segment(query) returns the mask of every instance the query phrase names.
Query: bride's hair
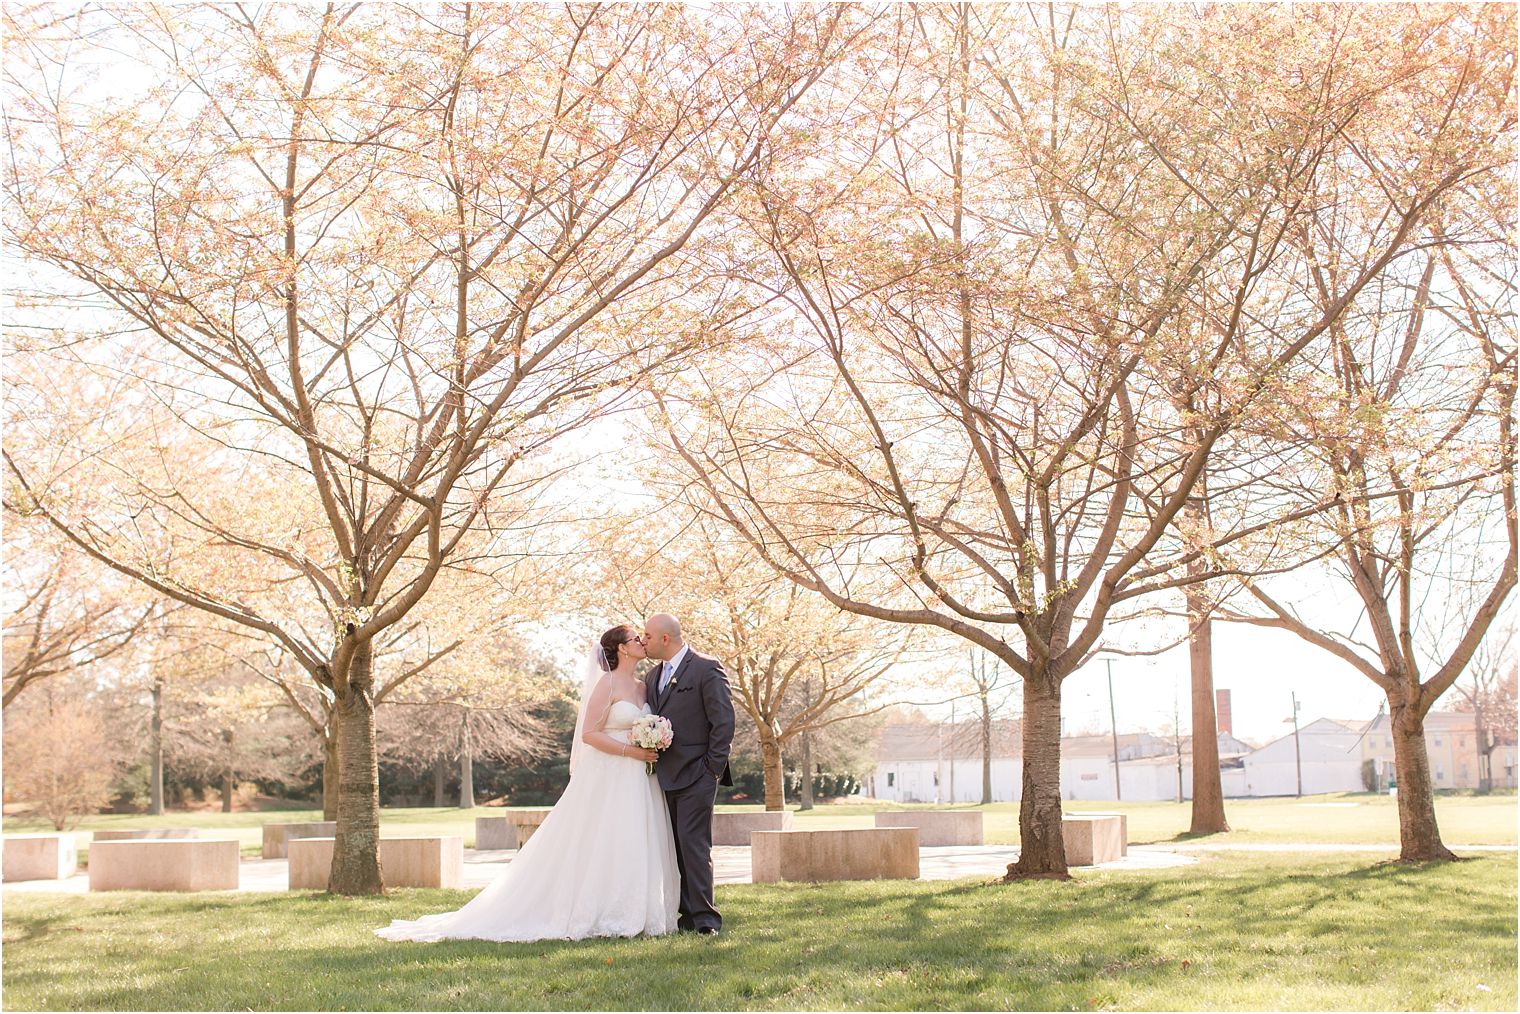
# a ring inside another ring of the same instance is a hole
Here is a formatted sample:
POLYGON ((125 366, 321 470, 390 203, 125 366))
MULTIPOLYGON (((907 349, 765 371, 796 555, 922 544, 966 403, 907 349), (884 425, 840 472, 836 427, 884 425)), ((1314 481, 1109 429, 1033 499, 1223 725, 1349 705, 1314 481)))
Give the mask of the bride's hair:
POLYGON ((617 667, 618 648, 632 639, 634 635, 632 626, 625 624, 621 624, 610 629, 602 635, 600 642, 602 653, 603 668, 609 672, 617 667))

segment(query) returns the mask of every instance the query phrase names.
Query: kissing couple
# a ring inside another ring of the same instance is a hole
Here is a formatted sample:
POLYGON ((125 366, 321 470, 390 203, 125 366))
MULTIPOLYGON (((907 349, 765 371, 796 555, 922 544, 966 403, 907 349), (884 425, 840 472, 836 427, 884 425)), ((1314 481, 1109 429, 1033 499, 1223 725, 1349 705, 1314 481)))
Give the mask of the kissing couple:
POLYGON ((678 930, 716 936, 723 922, 714 902, 711 821, 718 784, 732 785, 727 763, 735 722, 727 676, 720 662, 685 645, 678 619, 664 612, 649 617, 642 630, 626 623, 609 629, 592 649, 583 667, 581 703, 571 752, 569 785, 544 821, 500 875, 459 910, 395 922, 374 932, 387 940, 432 941, 455 939, 518 941, 667 934, 678 930), (634 725, 651 715, 664 717, 671 728, 670 746, 657 752, 634 743, 634 725), (657 661, 640 677, 635 670, 646 658, 657 661))

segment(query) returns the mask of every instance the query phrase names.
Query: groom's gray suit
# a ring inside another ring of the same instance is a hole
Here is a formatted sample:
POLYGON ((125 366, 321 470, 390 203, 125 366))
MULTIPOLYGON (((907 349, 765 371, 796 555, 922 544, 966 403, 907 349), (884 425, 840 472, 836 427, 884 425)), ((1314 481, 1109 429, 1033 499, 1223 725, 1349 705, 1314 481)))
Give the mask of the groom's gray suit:
POLYGON ((662 694, 660 687, 664 663, 658 663, 646 675, 646 695, 651 710, 669 719, 674 737, 671 746, 660 752, 656 770, 661 789, 665 790, 681 878, 678 926, 687 930, 720 929, 722 917, 715 907, 711 856, 712 816, 718 783, 732 785, 727 762, 736 721, 726 674, 719 660, 699 653, 687 647, 662 694))

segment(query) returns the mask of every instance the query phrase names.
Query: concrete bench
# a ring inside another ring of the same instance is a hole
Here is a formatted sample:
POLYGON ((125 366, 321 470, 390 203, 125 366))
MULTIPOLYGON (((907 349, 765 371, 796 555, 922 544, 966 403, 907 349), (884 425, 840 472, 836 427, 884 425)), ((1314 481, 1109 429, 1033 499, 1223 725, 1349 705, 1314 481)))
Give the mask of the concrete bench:
POLYGON ((1127 843, 1127 815, 1122 813, 1091 813, 1085 815, 1096 817, 1117 817, 1119 821, 1120 856, 1127 856, 1128 852, 1127 843))
POLYGON ((74 875, 78 868, 78 854, 76 840, 72 834, 64 835, 43 835, 9 836, 4 838, 0 875, 4 881, 47 880, 66 879, 74 875))
MULTIPOLYGON (((435 887, 456 888, 462 886, 463 860, 463 836, 431 837, 380 838, 379 857, 383 881, 387 887, 435 887)), ((293 838, 289 843, 289 890, 327 890, 335 842, 333 837, 293 838)))
POLYGON ((522 847, 542 824, 550 811, 546 808, 510 810, 501 815, 475 818, 475 849, 482 850, 518 849, 522 847))
POLYGON ((93 832, 92 843, 96 842, 130 840, 199 839, 199 828, 153 828, 151 829, 125 829, 103 830, 93 832))
POLYGON ((1119 860, 1124 853, 1122 817, 1115 815, 1063 815, 1062 825, 1063 841, 1067 864, 1071 866, 1093 866, 1119 860))
POLYGON ((848 830, 758 831, 752 833, 752 881, 756 883, 787 881, 826 881, 882 879, 917 879, 919 875, 918 829, 914 828, 869 828, 848 830))
POLYGON ((919 846, 982 845, 984 837, 982 812, 973 810, 911 810, 907 811, 880 811, 875 813, 875 826, 880 827, 916 827, 919 831, 919 846))
POLYGON ((270 824, 262 826, 262 838, 261 857, 266 858, 285 858, 288 854, 288 842, 293 839, 334 836, 336 831, 336 821, 319 821, 302 823, 270 824))
POLYGON ((96 842, 90 847, 88 870, 90 891, 124 890, 177 891, 233 890, 238 889, 240 842, 234 839, 132 839, 96 842))
POLYGON ((793 814, 789 811, 758 811, 714 812, 712 823, 712 841, 713 845, 738 846, 751 846, 751 834, 757 831, 790 831, 793 825, 793 814))

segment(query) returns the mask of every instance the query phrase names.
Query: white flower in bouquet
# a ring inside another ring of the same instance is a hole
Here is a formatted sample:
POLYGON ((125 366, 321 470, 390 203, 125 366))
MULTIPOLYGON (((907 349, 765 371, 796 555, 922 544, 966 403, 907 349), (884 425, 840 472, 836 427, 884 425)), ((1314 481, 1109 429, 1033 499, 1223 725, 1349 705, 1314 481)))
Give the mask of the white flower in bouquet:
MULTIPOLYGON (((635 720, 630 732, 632 744, 642 748, 659 751, 669 747, 673 740, 673 731, 669 719, 659 715, 647 715, 635 720)), ((646 762, 646 771, 652 774, 655 769, 655 762, 646 762)))

